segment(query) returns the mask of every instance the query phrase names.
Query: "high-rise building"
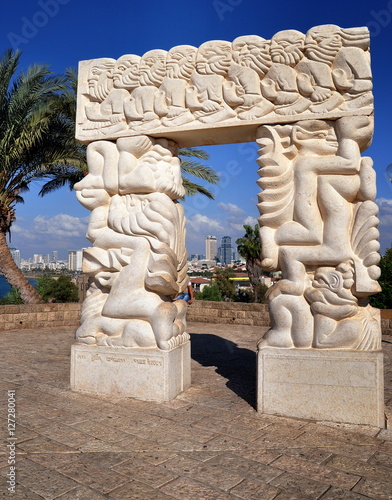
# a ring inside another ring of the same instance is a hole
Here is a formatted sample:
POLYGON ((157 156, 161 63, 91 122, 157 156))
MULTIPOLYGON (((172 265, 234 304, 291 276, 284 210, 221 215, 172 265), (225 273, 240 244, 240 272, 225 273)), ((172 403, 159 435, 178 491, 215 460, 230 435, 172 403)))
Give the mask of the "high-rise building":
POLYGON ((69 250, 68 253, 68 269, 72 271, 76 271, 77 267, 77 251, 75 250, 69 250))
POLYGON ((15 248, 10 248, 10 250, 12 257, 18 268, 20 268, 21 261, 20 254, 20 250, 19 250, 15 248))
POLYGON ((34 265, 39 264, 43 262, 43 258, 42 254, 34 254, 33 259, 33 263, 34 265))
POLYGON ((229 236, 224 236, 221 241, 220 254, 220 259, 222 264, 226 265, 230 265, 232 261, 232 252, 231 237, 229 236))
POLYGON ((78 250, 76 253, 76 271, 82 271, 82 266, 83 254, 83 250, 78 250))
POLYGON ((206 260, 215 260, 215 259, 217 255, 217 240, 216 236, 212 236, 210 235, 205 237, 206 253, 206 260))
POLYGON ((58 259, 58 251, 52 251, 51 260, 51 262, 57 263, 58 259))

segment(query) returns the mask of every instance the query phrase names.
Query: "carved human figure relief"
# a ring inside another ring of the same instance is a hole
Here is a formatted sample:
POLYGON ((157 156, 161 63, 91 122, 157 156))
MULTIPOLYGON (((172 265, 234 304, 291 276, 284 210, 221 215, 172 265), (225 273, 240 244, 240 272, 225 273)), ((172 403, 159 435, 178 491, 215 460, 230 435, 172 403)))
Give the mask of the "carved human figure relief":
MULTIPOLYGON (((175 141, 183 126, 187 132, 210 130, 211 125, 224 121, 229 128, 246 123, 249 127, 240 140, 255 140, 258 126, 262 124, 279 123, 282 116, 288 119, 336 119, 342 116, 352 116, 359 110, 372 111, 372 99, 368 28, 354 28, 344 29, 334 25, 323 25, 312 28, 305 34, 295 30, 280 31, 268 41, 257 35, 238 36, 232 43, 225 41, 207 41, 198 48, 187 45, 176 46, 168 51, 152 50, 141 56, 129 54, 116 60, 107 58, 80 62, 79 92, 82 104, 78 107, 77 138, 85 142, 105 138, 112 139, 145 133, 160 137, 169 134, 175 141)), ((202 135, 214 143, 225 142, 228 136, 220 132, 220 127, 212 127, 212 134, 202 135)), ((189 133, 189 145, 193 145, 197 138, 189 133)))
POLYGON ((235 113, 228 105, 243 102, 235 96, 225 98, 226 82, 226 77, 232 61, 231 43, 224 41, 211 41, 203 44, 198 48, 196 63, 196 70, 192 75, 190 85, 187 90, 188 96, 188 105, 198 120, 203 123, 214 123, 226 120, 235 117, 235 113), (231 101, 234 97, 235 102, 231 101))
POLYGON ((276 114, 289 115, 302 113, 310 107, 310 101, 299 93, 297 70, 295 70, 296 65, 300 62, 303 57, 305 35, 298 31, 294 30, 285 30, 274 35, 271 40, 271 54, 272 64, 261 83, 263 95, 277 106, 275 110, 276 114))
POLYGON ((160 117, 167 113, 165 106, 163 92, 158 91, 160 86, 166 73, 166 51, 156 49, 148 52, 143 55, 140 60, 139 71, 139 86, 133 90, 131 97, 136 112, 134 115, 128 111, 127 116, 131 128, 137 132, 144 132, 156 128, 160 125, 160 117))
MULTIPOLYGON (((275 179, 268 178, 266 197, 260 198, 262 252, 264 257, 263 266, 270 269, 282 269, 283 279, 268 291, 273 327, 264 338, 264 345, 308 348, 312 346, 320 328, 315 326, 308 328, 311 323, 321 324, 320 317, 315 320, 309 302, 314 295, 308 292, 315 268, 327 264, 337 269, 348 261, 352 267, 355 278, 349 288, 355 302, 381 290, 376 280, 380 274, 377 265, 379 259, 378 250, 377 207, 374 201, 374 175, 371 159, 359 154, 367 147, 371 138, 373 123, 370 117, 360 116, 353 118, 341 118, 335 122, 316 120, 298 122, 285 128, 286 138, 282 134, 282 127, 278 127, 278 133, 271 133, 272 126, 259 131, 263 137, 259 140, 262 156, 260 174, 273 163, 279 164, 279 152, 286 167, 285 179, 292 183, 292 191, 283 185, 277 169, 275 179), (305 322, 308 326, 305 333, 297 327, 305 322), (282 200, 285 204, 283 219, 281 214, 282 200), (282 146, 272 145, 272 141, 280 141, 282 146)), ((374 348, 375 342, 362 343, 358 340, 363 334, 364 323, 355 316, 355 321, 361 325, 356 339, 342 341, 337 333, 330 337, 328 342, 318 342, 316 347, 353 348, 359 344, 374 348)), ((341 327, 336 327, 334 331, 339 332, 341 327)))
POLYGON ((157 347, 167 350, 186 341, 189 337, 185 333, 185 318, 186 304, 182 301, 172 302, 172 297, 187 284, 187 256, 185 248, 185 220, 182 207, 176 200, 184 195, 182 184, 179 159, 174 156, 176 146, 166 140, 153 140, 145 136, 119 139, 117 144, 107 141, 96 141, 87 147, 90 173, 75 187, 79 201, 92 211, 88 232, 88 237, 94 246, 85 251, 83 267, 84 272, 90 276, 91 286, 82 311, 82 323, 77 332, 78 342, 91 344, 134 347, 157 347))
POLYGON ((236 109, 238 118, 243 120, 259 118, 269 113, 274 109, 274 105, 262 96, 260 82, 267 72, 271 64, 271 60, 269 51, 270 43, 262 38, 254 35, 252 36, 242 36, 237 38, 232 42, 233 58, 233 62, 230 67, 228 73, 229 80, 235 84, 235 90, 237 95, 242 98, 242 102, 236 109))
POLYGON ((89 121, 83 129, 86 135, 92 134, 94 137, 97 133, 101 137, 117 133, 127 128, 124 117, 123 106, 124 101, 128 96, 128 92, 123 89, 113 88, 113 77, 115 66, 114 61, 107 59, 103 59, 94 61, 90 68, 88 78, 88 96, 90 101, 85 107, 85 115, 89 121))
POLYGON ((196 62, 197 48, 192 46, 183 45, 171 48, 167 54, 166 67, 166 75, 163 80, 160 90, 165 96, 167 108, 167 112, 162 119, 162 124, 168 126, 180 126, 195 120, 195 118, 187 107, 186 96, 186 92, 191 77, 196 68, 196 62))
POLYGON ((340 34, 330 29, 325 30, 314 28, 307 32, 305 40, 305 58, 300 61, 296 67, 298 74, 298 82, 300 91, 302 95, 308 98, 311 102, 310 110, 314 112, 324 113, 339 107, 343 103, 344 99, 335 86, 332 75, 331 67, 334 60, 341 47, 341 39, 340 34))

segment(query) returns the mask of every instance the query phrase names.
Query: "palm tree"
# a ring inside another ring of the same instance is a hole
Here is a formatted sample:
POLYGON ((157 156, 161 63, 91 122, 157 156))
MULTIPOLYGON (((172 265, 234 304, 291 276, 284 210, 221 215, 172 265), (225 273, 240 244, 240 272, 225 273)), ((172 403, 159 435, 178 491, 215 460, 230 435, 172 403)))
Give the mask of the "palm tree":
POLYGON ((83 153, 71 134, 72 125, 67 117, 67 109, 62 110, 66 100, 65 96, 69 91, 65 76, 53 75, 46 65, 31 65, 25 73, 16 74, 21 53, 10 49, 5 52, 0 60, 0 274, 4 275, 10 285, 19 290, 23 303, 38 303, 42 301, 38 293, 28 282, 13 260, 7 242, 7 236, 10 236, 12 224, 15 220, 15 204, 23 201, 22 193, 28 191, 30 182, 41 173, 54 166, 81 165, 83 161, 83 153))
POLYGON ((198 194, 202 194, 213 200, 215 196, 206 188, 196 183, 188 178, 189 175, 196 177, 214 185, 218 184, 220 179, 218 174, 210 167, 195 161, 194 159, 209 160, 209 154, 203 150, 196 148, 178 148, 178 156, 180 157, 183 182, 187 197, 198 194))
POLYGON ((237 249, 239 253, 246 261, 246 267, 254 295, 254 302, 258 302, 258 287, 262 273, 261 260, 262 262, 261 253, 261 245, 259 233, 259 227, 257 224, 253 227, 249 225, 244 225, 245 233, 244 237, 236 239, 237 249))

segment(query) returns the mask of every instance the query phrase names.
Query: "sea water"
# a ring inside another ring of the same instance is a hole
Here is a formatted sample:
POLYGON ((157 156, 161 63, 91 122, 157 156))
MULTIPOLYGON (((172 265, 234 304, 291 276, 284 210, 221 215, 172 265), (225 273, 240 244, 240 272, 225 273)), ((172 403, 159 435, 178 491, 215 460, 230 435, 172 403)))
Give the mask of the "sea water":
MULTIPOLYGON (((0 298, 7 294, 11 289, 11 287, 6 280, 4 276, 0 275, 0 298)), ((36 284, 36 279, 33 279, 29 278, 28 280, 31 285, 35 286, 36 284)))

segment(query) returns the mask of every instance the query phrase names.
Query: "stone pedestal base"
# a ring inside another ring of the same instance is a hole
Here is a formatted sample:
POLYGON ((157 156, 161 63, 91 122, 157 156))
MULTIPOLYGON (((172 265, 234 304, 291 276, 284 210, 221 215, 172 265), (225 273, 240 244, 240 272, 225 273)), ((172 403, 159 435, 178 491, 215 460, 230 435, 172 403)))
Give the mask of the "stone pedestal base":
POLYGON ((71 390, 97 394, 107 394, 119 397, 131 397, 143 400, 160 402, 172 400, 180 393, 190 387, 191 380, 190 367, 190 341, 169 351, 163 351, 156 348, 145 349, 141 348, 119 348, 96 346, 90 346, 78 344, 71 346, 71 390))
POLYGON ((315 420, 367 425, 385 428, 383 373, 383 352, 368 352, 325 350, 315 350, 262 348, 258 353, 258 412, 315 420))

